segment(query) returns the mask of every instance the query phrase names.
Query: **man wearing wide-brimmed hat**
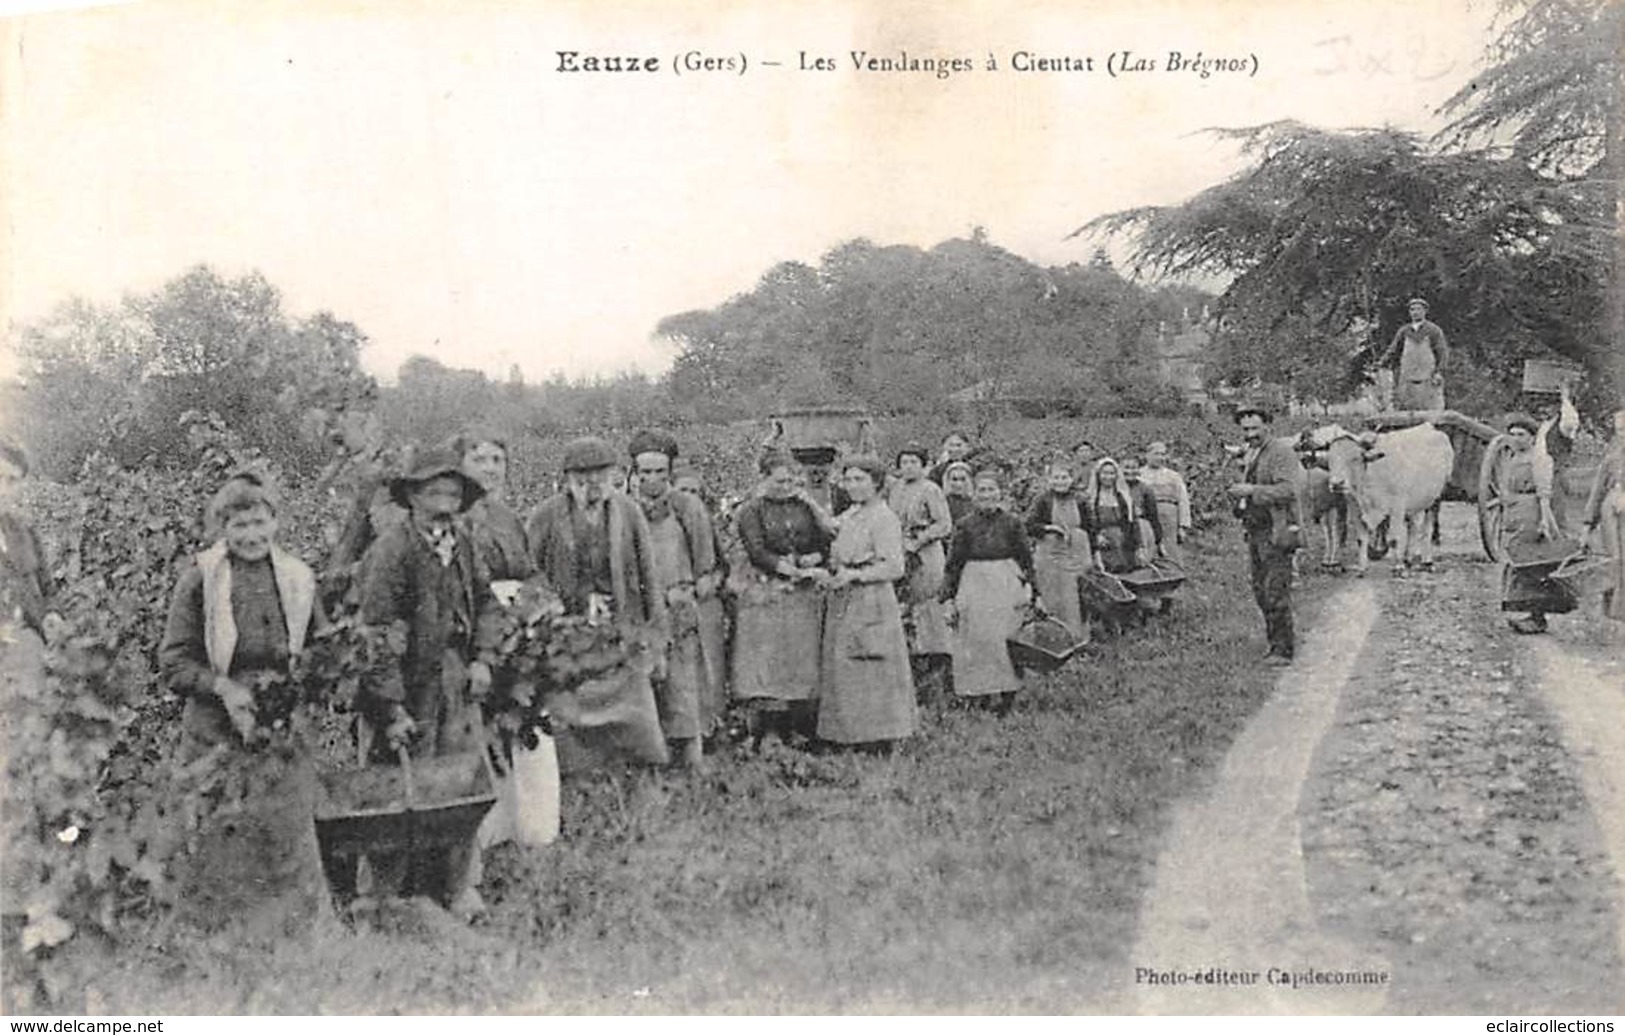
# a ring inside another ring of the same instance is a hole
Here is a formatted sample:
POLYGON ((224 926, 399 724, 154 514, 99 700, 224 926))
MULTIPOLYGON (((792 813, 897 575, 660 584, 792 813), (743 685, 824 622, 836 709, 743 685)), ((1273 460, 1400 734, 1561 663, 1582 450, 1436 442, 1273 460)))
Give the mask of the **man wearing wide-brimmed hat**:
MULTIPOLYGON (((379 734, 373 741, 373 759, 387 762, 402 745, 418 758, 484 749, 484 737, 479 706, 490 685, 490 668, 475 656, 475 623, 490 591, 477 574, 473 546, 457 518, 484 494, 480 484, 463 471, 459 454, 445 446, 416 451, 409 469, 388 481, 390 498, 408 512, 408 519, 387 528, 368 549, 362 565, 361 617, 372 626, 406 625, 406 646, 399 663, 365 685, 361 712, 379 734)), ((475 844, 440 852, 409 871, 404 852, 368 858, 380 892, 388 894, 430 894, 466 919, 484 910, 473 882, 475 844), (422 886, 408 888, 408 879, 422 886)))
MULTIPOLYGON (((595 436, 570 441, 564 452, 565 490, 541 503, 531 515, 526 529, 536 567, 560 594, 568 613, 616 623, 624 635, 647 643, 655 678, 664 678, 664 648, 669 629, 664 587, 656 570, 648 520, 636 502, 610 485, 620 459, 607 442, 595 436)), ((595 681, 558 701, 553 713, 562 723, 559 741, 561 766, 569 770, 619 756, 657 765, 670 758, 659 727, 649 673, 634 665, 624 674, 595 681)))
POLYGON ((1269 647, 1265 660, 1272 665, 1288 665, 1295 654, 1295 637, 1291 607, 1292 555, 1301 544, 1300 501, 1305 474, 1296 452, 1287 442, 1270 435, 1272 412, 1257 403, 1238 406, 1233 415, 1247 442, 1242 459, 1244 478, 1227 489, 1244 529, 1249 551, 1252 584, 1256 602, 1264 616, 1269 647))
POLYGON ((1402 410, 1438 410, 1444 408, 1443 373, 1449 350, 1444 333, 1440 327, 1427 319, 1428 305, 1423 298, 1411 298, 1407 306, 1410 322, 1399 327, 1379 366, 1395 368, 1395 407, 1402 410))

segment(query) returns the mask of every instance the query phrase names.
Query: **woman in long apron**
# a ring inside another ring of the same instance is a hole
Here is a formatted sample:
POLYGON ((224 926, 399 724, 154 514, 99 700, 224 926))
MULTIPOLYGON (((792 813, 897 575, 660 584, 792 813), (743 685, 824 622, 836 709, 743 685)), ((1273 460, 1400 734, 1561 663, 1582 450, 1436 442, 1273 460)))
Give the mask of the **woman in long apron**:
MULTIPOLYGON (((1500 539, 1506 555, 1513 561, 1538 553, 1542 544, 1560 539, 1561 518, 1554 508, 1553 480, 1550 462, 1542 465, 1534 442, 1540 426, 1530 416, 1514 413, 1507 418, 1506 438, 1510 449, 1502 461, 1498 482, 1501 494, 1503 519, 1500 539)), ((1570 600, 1546 578, 1523 574, 1509 562, 1503 569, 1501 610, 1525 614, 1508 622, 1514 631, 1521 634, 1537 634, 1547 631, 1546 613, 1570 609, 1570 600)))
POLYGON ((946 662, 951 646, 942 603, 938 601, 945 565, 945 542, 952 534, 952 517, 941 487, 925 477, 928 454, 924 446, 910 444, 897 454, 898 478, 891 483, 887 502, 902 524, 905 559, 905 577, 899 585, 899 595, 905 606, 905 630, 909 633, 910 653, 921 674, 946 662))
POLYGON ((956 525, 946 572, 942 597, 953 600, 958 619, 954 647, 954 690, 957 696, 974 699, 1002 714, 1009 712, 1022 681, 1010 660, 1006 641, 1021 628, 1035 581, 1033 559, 1021 520, 1003 509, 1003 488, 999 473, 987 468, 975 475, 975 510, 956 525))
POLYGON ((1613 414, 1613 440, 1597 470, 1584 510, 1584 525, 1599 535, 1603 555, 1611 557, 1609 586, 1604 591, 1604 614, 1611 619, 1625 621, 1625 408, 1613 414))
POLYGON ((1036 543, 1033 552, 1037 591, 1049 612, 1080 640, 1086 643, 1089 636, 1088 623, 1082 607, 1079 580, 1092 563, 1088 532, 1085 527, 1083 502, 1077 492, 1075 475, 1067 461, 1058 457, 1049 464, 1047 490, 1036 497, 1027 514, 1025 525, 1027 534, 1036 543))
POLYGON ((815 733, 816 703, 821 674, 824 595, 816 583, 823 578, 831 537, 831 520, 796 483, 798 466, 789 452, 771 447, 762 454, 758 465, 763 478, 756 494, 737 508, 733 521, 748 563, 737 565, 728 577, 737 605, 732 660, 732 694, 750 706, 752 734, 758 743, 768 731, 787 741, 794 732, 810 737, 815 733))
POLYGON ((823 646, 824 668, 818 723, 818 738, 835 744, 868 746, 883 751, 914 732, 917 723, 916 702, 900 605, 893 584, 904 575, 903 535, 900 522, 880 494, 885 468, 876 458, 858 456, 842 461, 842 481, 852 504, 839 517, 839 531, 830 549, 836 572, 825 582, 828 593, 823 646))

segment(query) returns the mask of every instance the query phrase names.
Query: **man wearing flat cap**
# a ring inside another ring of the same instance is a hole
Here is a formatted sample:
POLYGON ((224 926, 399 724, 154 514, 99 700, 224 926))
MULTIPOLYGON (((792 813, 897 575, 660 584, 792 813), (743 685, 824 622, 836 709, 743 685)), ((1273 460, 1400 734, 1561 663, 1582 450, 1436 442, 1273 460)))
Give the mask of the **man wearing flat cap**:
POLYGON ((1244 529, 1248 547, 1252 584, 1256 602, 1264 616, 1269 649, 1265 656, 1268 664, 1283 666, 1290 663, 1295 654, 1295 635, 1291 607, 1292 555, 1301 544, 1300 501, 1305 475, 1296 452, 1288 442, 1270 435, 1271 412, 1258 404, 1243 404, 1233 413, 1247 443, 1242 459, 1245 480, 1231 485, 1228 491, 1244 529))
MULTIPOLYGON (((669 628, 664 586, 656 568, 649 523, 637 503, 611 485, 620 458, 604 439, 588 436, 571 441, 564 450, 565 490, 542 502, 528 519, 527 536, 537 569, 561 596, 567 613, 615 623, 626 637, 646 643, 655 680, 665 679, 665 646, 669 628)), ((561 767, 577 769, 616 757, 663 765, 669 757, 659 726, 649 670, 631 665, 633 671, 592 681, 558 702, 553 714, 563 723, 560 739, 561 767)))
POLYGON ((1423 298, 1412 298, 1408 304, 1409 322, 1399 328, 1379 365, 1396 370, 1394 405, 1399 410, 1440 410, 1444 408, 1443 373, 1449 350, 1444 333, 1440 327, 1427 319, 1428 305, 1423 298))

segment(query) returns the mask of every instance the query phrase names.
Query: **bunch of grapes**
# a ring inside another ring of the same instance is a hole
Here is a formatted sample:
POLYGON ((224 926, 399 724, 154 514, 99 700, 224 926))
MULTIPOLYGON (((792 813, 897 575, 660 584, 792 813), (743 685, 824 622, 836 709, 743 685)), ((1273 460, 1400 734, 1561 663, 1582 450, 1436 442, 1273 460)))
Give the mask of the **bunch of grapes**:
POLYGON ((497 677, 485 709, 499 731, 534 746, 535 730, 548 728, 546 702, 553 693, 571 689, 591 679, 616 671, 631 662, 639 648, 613 621, 566 614, 562 599, 539 577, 524 582, 512 604, 486 612, 480 619, 477 641, 481 657, 488 659, 497 677))

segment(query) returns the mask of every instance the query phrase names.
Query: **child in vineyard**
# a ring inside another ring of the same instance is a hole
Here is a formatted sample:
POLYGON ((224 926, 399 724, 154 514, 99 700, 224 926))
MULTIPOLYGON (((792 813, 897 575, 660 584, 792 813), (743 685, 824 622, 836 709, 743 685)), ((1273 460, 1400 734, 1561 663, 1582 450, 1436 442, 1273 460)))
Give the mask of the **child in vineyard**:
POLYGON ((254 928, 264 924, 297 926, 330 909, 313 823, 315 784, 310 758, 255 751, 271 726, 292 710, 287 692, 291 663, 311 636, 325 626, 312 569, 277 545, 277 501, 271 487, 257 474, 239 473, 227 480, 207 506, 207 526, 221 538, 199 554, 176 585, 158 654, 164 682, 184 700, 179 761, 191 763, 211 754, 224 757, 245 779, 242 798, 206 821, 195 852, 179 877, 185 911, 195 921, 213 925, 231 916, 254 928))
MULTIPOLYGON (((388 763, 400 747, 408 747, 414 757, 424 758, 485 749, 479 705, 492 684, 489 664, 475 657, 476 618, 489 596, 488 584, 478 574, 473 542, 458 520, 484 493, 482 486, 463 471, 462 458, 449 448, 418 451, 411 470, 389 482, 390 495, 410 514, 408 520, 384 531, 368 550, 362 569, 361 619, 371 626, 406 625, 406 647, 398 663, 363 687, 362 710, 377 735, 372 744, 372 761, 388 763)), ((405 853, 379 853, 368 858, 377 890, 385 895, 432 894, 456 915, 468 920, 485 910, 475 884, 477 846, 471 842, 435 853, 415 867, 405 853), (409 887, 420 880, 426 887, 409 887)))
POLYGON ((1153 441, 1147 447, 1140 481, 1152 492, 1163 533, 1163 542, 1166 554, 1177 562, 1183 563, 1183 544, 1190 534, 1194 522, 1188 488, 1183 476, 1169 466, 1169 448, 1163 441, 1153 441))

